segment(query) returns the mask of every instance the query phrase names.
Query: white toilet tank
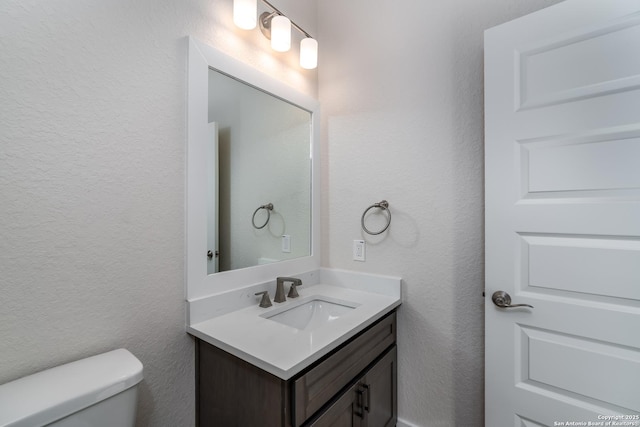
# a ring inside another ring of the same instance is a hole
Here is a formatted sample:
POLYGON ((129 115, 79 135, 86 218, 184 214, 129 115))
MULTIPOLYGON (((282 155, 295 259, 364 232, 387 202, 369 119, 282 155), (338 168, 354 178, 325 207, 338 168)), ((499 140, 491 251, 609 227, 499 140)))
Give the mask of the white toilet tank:
POLYGON ((143 367, 140 361, 128 351, 124 349, 119 349, 56 367, 10 382, 0 386, 0 427, 37 427, 41 426, 64 427, 134 427, 137 399, 137 386, 143 377, 143 367))

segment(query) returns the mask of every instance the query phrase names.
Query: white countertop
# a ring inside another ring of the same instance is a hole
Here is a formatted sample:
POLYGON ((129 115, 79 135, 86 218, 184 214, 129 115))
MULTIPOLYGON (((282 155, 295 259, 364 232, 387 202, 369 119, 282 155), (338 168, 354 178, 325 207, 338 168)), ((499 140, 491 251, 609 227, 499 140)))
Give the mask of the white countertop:
MULTIPOLYGON (((373 286, 371 291, 364 290, 362 284, 367 282, 366 278, 372 275, 360 275, 350 272, 345 272, 347 280, 336 280, 336 285, 318 284, 298 287, 300 297, 281 303, 274 303, 270 308, 259 308, 257 296, 255 304, 213 317, 187 326, 187 332, 283 379, 289 379, 302 370, 386 315, 401 304, 400 279, 374 275, 372 282, 380 281, 381 277, 389 281, 382 286, 373 286), (273 311, 282 311, 288 307, 299 305, 302 300, 314 299, 315 297, 347 301, 359 304, 355 308, 326 324, 310 331, 297 329, 266 318, 273 311), (349 287, 349 277, 355 274, 361 276, 354 280, 354 289, 349 287)), ((328 279, 335 279, 337 272, 331 271, 323 275, 328 279)))

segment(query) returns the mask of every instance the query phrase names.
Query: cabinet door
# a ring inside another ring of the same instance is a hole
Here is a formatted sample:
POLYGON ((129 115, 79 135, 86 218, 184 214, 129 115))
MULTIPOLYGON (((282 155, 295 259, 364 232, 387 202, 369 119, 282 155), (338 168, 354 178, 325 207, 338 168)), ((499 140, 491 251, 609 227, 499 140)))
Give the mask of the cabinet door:
POLYGON ((288 407, 289 395, 286 382, 248 363, 205 342, 197 340, 196 355, 196 415, 197 425, 203 427, 291 427, 288 407))
POLYGON ((392 427, 396 425, 397 419, 397 350, 395 345, 386 355, 367 372, 365 378, 362 383, 365 390, 363 403, 367 427, 392 427))
POLYGON ((364 415, 361 405, 362 394, 361 389, 361 385, 357 383, 349 389, 336 401, 318 418, 309 425, 309 427, 364 427, 363 420, 364 415))

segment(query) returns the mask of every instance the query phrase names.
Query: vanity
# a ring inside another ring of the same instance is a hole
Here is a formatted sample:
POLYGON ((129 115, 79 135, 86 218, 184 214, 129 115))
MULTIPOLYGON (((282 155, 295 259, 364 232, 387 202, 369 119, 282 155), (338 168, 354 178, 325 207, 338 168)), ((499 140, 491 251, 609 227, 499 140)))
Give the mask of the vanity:
MULTIPOLYGON (((397 400, 396 309, 401 304, 400 279, 329 269, 322 269, 304 275, 303 286, 298 290, 301 296, 267 308, 259 307, 255 298, 251 307, 228 307, 218 316, 189 325, 188 332, 197 338, 196 353, 196 372, 197 424, 201 426, 233 425, 244 426, 394 426, 397 418, 397 400)), ((231 301, 243 301, 263 285, 235 291, 230 295, 209 298, 209 309, 194 305, 195 312, 216 312, 216 304, 224 305, 231 301)))
POLYGON ((319 426, 395 426, 397 418, 397 388, 396 311, 401 303, 401 278, 322 268, 320 263, 319 106, 317 101, 204 43, 188 37, 188 111, 186 280, 187 332, 196 339, 196 418, 198 426, 280 427, 319 426), (270 307, 259 294, 276 295, 276 277, 294 277, 302 283, 285 301, 281 287, 276 301, 270 307))
POLYGON ((392 313, 300 373, 287 380, 275 376, 202 340, 197 340, 197 374, 196 397, 197 425, 204 426, 224 425, 261 426, 361 426, 394 426, 397 418, 396 385, 397 359, 395 342, 396 316, 392 313))

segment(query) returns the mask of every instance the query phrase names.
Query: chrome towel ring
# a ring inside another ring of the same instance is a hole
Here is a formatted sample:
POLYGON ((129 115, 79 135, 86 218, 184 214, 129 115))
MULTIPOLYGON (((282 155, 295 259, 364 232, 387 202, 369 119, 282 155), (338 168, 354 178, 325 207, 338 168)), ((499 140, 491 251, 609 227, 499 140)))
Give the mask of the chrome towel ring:
POLYGON ((269 204, 262 205, 257 208, 254 212, 252 218, 252 224, 255 229, 261 229, 265 227, 268 223, 270 219, 270 213, 273 209, 274 207, 272 203, 267 203, 269 204), (263 225, 259 226, 256 225, 255 221, 255 217, 259 210, 262 210, 260 209, 265 209, 267 213, 267 218, 263 225))
POLYGON ((386 200, 382 200, 381 202, 375 203, 367 208, 363 213, 361 219, 361 225, 363 230, 367 233, 371 235, 377 235, 382 233, 387 230, 391 222, 391 213, 389 209, 389 204, 386 200), (365 216, 369 210, 374 208, 378 208, 384 211, 386 211, 387 215, 387 223, 384 228, 379 231, 375 232, 370 231, 365 225, 365 216))

